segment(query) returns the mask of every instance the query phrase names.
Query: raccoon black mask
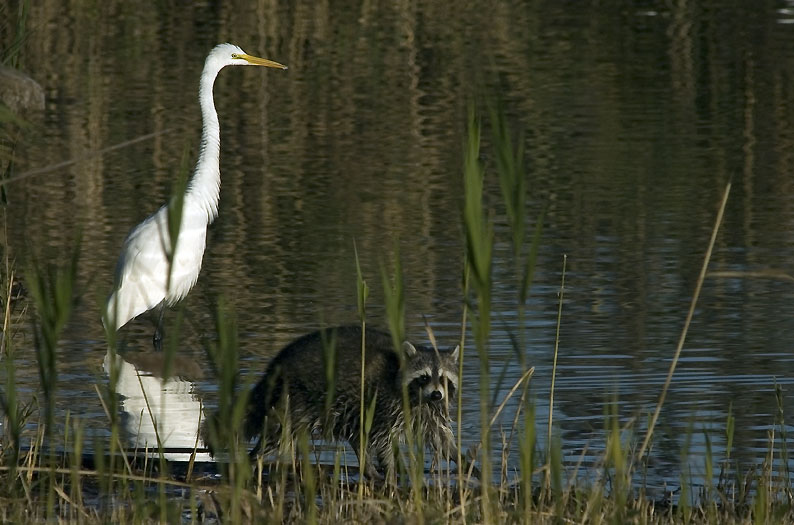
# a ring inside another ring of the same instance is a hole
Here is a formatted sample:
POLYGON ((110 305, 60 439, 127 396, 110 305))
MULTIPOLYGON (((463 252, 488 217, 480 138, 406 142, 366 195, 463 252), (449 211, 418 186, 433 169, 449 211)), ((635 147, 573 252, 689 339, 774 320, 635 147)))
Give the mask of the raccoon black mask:
POLYGON ((438 352, 431 348, 420 347, 421 351, 409 342, 404 342, 403 347, 405 359, 402 375, 404 384, 414 405, 418 402, 433 403, 444 403, 455 399, 455 393, 458 386, 458 360, 459 346, 450 352, 438 352))

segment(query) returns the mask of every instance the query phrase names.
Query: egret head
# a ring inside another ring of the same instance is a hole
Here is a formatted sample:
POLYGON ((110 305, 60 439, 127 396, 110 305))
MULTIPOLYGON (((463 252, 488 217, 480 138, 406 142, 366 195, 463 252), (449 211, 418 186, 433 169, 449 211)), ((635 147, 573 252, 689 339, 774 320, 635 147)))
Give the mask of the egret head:
POLYGON ((219 67, 223 67, 229 65, 246 65, 261 66, 285 69, 288 67, 277 62, 247 54, 238 46, 227 43, 216 46, 207 57, 207 63, 216 62, 219 67))

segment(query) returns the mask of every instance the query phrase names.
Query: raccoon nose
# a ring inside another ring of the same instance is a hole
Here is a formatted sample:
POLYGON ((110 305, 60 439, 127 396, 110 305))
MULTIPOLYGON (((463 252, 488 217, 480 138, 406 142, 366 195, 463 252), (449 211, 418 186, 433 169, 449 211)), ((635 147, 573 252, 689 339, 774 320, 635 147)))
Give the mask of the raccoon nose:
POLYGON ((430 395, 431 400, 436 401, 440 400, 444 397, 443 396, 442 392, 438 390, 434 390, 430 395))

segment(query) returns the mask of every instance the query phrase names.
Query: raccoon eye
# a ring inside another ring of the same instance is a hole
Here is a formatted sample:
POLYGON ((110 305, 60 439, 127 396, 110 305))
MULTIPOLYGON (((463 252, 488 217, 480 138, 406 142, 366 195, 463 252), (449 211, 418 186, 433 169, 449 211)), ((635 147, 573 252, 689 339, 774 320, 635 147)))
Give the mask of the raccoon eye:
POLYGON ((431 379, 430 375, 426 374, 421 376, 418 379, 419 384, 423 386, 429 384, 429 383, 431 379))

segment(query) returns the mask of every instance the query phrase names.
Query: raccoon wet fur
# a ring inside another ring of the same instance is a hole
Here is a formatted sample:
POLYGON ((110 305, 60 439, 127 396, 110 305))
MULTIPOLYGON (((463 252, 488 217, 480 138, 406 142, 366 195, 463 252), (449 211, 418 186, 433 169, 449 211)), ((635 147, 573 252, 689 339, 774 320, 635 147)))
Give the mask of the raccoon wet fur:
MULTIPOLYGON (((293 439, 303 432, 330 440, 347 441, 359 455, 361 384, 361 358, 362 330, 360 326, 344 326, 314 332, 299 338, 282 349, 270 362, 263 377, 253 388, 248 403, 244 434, 250 439, 260 436, 253 453, 260 452, 267 454, 277 451, 283 431, 293 439)), ((373 418, 367 442, 365 475, 370 478, 396 479, 395 454, 399 444, 406 443, 406 432, 411 428, 435 454, 434 458, 457 459, 457 452, 449 415, 449 404, 454 400, 458 382, 458 347, 450 351, 437 351, 431 348, 404 343, 400 349, 395 349, 390 334, 373 329, 366 329, 365 336, 364 406, 366 411, 374 400, 373 418), (410 417, 406 417, 403 404, 403 386, 407 392, 410 417)))

